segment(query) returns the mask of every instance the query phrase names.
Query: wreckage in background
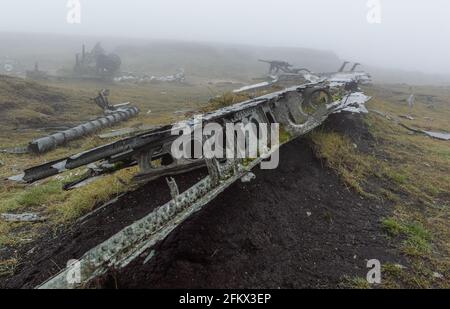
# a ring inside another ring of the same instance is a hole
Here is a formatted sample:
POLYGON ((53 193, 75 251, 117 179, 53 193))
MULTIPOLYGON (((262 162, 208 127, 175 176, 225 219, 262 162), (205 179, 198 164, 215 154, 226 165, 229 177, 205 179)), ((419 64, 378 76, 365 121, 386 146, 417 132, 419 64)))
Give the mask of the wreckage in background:
POLYGON ((337 72, 321 73, 314 73, 305 68, 297 68, 285 61, 273 60, 258 60, 261 62, 267 63, 270 65, 266 81, 251 85, 242 87, 233 91, 235 93, 239 93, 252 91, 256 91, 276 85, 283 87, 294 82, 299 83, 311 82, 316 83, 326 81, 330 82, 331 87, 336 81, 336 86, 346 81, 349 85, 355 85, 355 83, 364 84, 371 82, 371 76, 363 71, 356 71, 356 68, 362 64, 355 62, 349 71, 344 71, 349 62, 345 61, 337 72))
POLYGON ((0 58, 0 74, 4 75, 13 76, 21 76, 23 75, 25 70, 23 65, 16 59, 15 59, 7 57, 3 58, 0 58))
MULTIPOLYGON (((281 145, 307 133, 321 125, 330 114, 346 111, 355 112, 366 112, 364 104, 370 99, 356 88, 363 74, 347 72, 341 81, 336 74, 331 75, 332 81, 325 76, 310 75, 320 80, 315 82, 307 82, 210 112, 202 115, 202 127, 212 122, 220 125, 245 123, 265 124, 278 123, 285 134, 279 144, 273 145, 264 153, 259 153, 257 158, 246 160, 235 158, 221 159, 217 158, 175 159, 171 153, 172 142, 180 136, 172 136, 172 129, 185 126, 192 127, 199 125, 197 117, 175 124, 161 127, 71 156, 28 169, 23 174, 10 179, 29 183, 80 167, 89 166, 88 172, 80 181, 86 181, 90 178, 138 164, 140 172, 135 176, 137 181, 149 181, 160 177, 174 175, 206 166, 208 175, 184 192, 180 192, 176 182, 171 178, 166 179, 171 193, 170 200, 144 217, 84 254, 77 262, 43 284, 39 288, 75 288, 84 286, 93 279, 105 273, 110 269, 117 269, 125 266, 163 239, 192 214, 200 210, 233 183, 243 178, 250 179, 252 169, 276 152, 281 145), (80 280, 75 283, 66 280, 76 267, 80 272, 80 280)), ((187 135, 192 144, 205 142, 197 140, 191 135, 187 135)), ((154 256, 148 255, 147 260, 154 256)), ((370 79, 366 73, 365 78, 370 79)))
POLYGON ((186 79, 184 69, 178 69, 176 73, 172 75, 164 76, 156 77, 158 76, 151 76, 147 74, 141 76, 137 76, 133 73, 123 74, 115 78, 114 77, 114 81, 120 83, 163 83, 165 82, 170 83, 185 83, 186 79))
POLYGON ((84 44, 83 43, 81 54, 77 53, 75 57, 75 65, 73 71, 74 77, 86 79, 97 79, 112 80, 119 71, 121 66, 121 59, 118 55, 111 53, 106 55, 106 52, 102 47, 100 43, 97 43, 91 51, 87 52, 84 44))
POLYGON ((291 64, 285 61, 273 60, 261 60, 261 59, 258 61, 270 64, 268 76, 269 75, 270 76, 279 75, 280 73, 289 74, 298 74, 303 71, 310 72, 308 69, 304 68, 296 68, 291 64))

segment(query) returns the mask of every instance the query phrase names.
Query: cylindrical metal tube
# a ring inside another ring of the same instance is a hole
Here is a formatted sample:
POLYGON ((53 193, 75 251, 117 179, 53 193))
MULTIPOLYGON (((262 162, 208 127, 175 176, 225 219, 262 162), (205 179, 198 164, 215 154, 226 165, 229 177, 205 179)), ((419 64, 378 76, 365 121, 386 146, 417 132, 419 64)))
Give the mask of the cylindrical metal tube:
POLYGON ((93 133, 103 128, 114 125, 119 122, 127 120, 132 117, 137 115, 139 112, 138 108, 134 107, 128 107, 113 112, 108 115, 85 123, 70 129, 45 137, 34 140, 28 145, 28 150, 33 153, 43 153, 51 150, 70 141, 74 140, 93 133))

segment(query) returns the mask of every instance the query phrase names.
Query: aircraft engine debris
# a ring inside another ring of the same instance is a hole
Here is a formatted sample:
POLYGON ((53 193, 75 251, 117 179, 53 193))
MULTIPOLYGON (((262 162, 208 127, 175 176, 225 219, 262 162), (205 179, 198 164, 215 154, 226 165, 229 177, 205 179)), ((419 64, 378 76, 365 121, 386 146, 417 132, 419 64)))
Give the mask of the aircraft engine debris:
POLYGON ((120 69, 121 65, 121 60, 119 56, 115 54, 107 54, 99 42, 94 47, 90 53, 86 51, 85 45, 82 46, 81 56, 77 52, 76 56, 74 70, 74 76, 81 78, 90 78, 105 79, 109 80, 113 78, 120 69))
POLYGON ((107 98, 109 91, 105 89, 102 89, 99 94, 94 100, 104 111, 106 115, 77 126, 51 135, 46 137, 39 138, 29 143, 28 150, 29 152, 39 154, 52 150, 71 141, 93 133, 103 128, 108 127, 120 122, 125 121, 132 117, 137 115, 139 111, 137 107, 128 106, 129 103, 125 103, 116 105, 110 105, 107 98))

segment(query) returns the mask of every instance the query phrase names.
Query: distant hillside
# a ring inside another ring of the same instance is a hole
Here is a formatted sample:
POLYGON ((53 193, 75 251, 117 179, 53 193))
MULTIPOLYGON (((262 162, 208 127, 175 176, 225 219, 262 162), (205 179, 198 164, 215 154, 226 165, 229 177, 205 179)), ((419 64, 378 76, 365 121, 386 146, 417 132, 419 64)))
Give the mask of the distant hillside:
MULTIPOLYGON (((40 68, 53 74, 62 69, 70 70, 74 67, 75 54, 80 52, 83 42, 89 51, 99 40, 107 52, 114 52, 120 55, 122 59, 122 71, 160 75, 173 74, 178 68, 184 68, 188 77, 204 79, 236 79, 245 82, 267 72, 267 65, 256 61, 261 58, 288 61, 296 66, 308 68, 316 72, 323 72, 336 71, 343 61, 334 52, 329 51, 301 48, 275 47, 176 41, 135 39, 83 36, 70 36, 43 34, 22 34, 0 33, 0 40, 2 44, 0 51, 0 63, 6 59, 16 59, 23 70, 33 68, 35 62, 39 62, 40 68)), ((426 74, 419 72, 404 71, 394 68, 386 68, 374 67, 366 62, 362 68, 371 73, 376 83, 402 83, 432 85, 450 85, 450 75, 426 74)), ((356 61, 359 59, 346 59, 356 61)), ((346 58, 344 54, 340 57, 346 58)))
POLYGON ((266 64, 257 62, 259 58, 265 59, 286 60, 296 65, 310 68, 315 71, 335 71, 339 66, 341 61, 333 52, 299 48, 285 48, 191 42, 156 40, 147 40, 74 36, 69 36, 42 34, 37 35, 0 33, 0 39, 2 46, 0 53, 0 61, 5 58, 18 60, 23 68, 32 69, 35 62, 39 62, 40 69, 54 73, 63 68, 70 69, 74 66, 75 54, 80 52, 82 44, 86 44, 87 51, 91 49, 96 42, 100 41, 107 52, 116 52, 122 59, 122 70, 127 71, 160 75, 172 74, 177 69, 183 67, 188 75, 203 78, 225 78, 250 79, 266 72, 268 68, 266 64))
POLYGON ((38 127, 52 124, 57 126, 78 118, 79 113, 87 108, 96 108, 94 106, 73 93, 69 91, 51 87, 23 80, 23 79, 0 75, 0 128, 38 127))

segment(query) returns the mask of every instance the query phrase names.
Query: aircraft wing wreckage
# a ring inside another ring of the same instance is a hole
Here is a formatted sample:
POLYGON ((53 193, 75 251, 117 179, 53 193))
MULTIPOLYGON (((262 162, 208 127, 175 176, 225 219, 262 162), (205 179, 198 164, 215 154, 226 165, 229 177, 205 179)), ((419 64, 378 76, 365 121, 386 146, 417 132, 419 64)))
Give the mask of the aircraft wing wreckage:
MULTIPOLYGON (((192 127, 199 125, 197 117, 178 123, 149 130, 121 140, 67 157, 27 169, 20 175, 10 178, 13 180, 30 183, 73 169, 89 165, 90 171, 83 180, 106 173, 111 173, 119 169, 135 165, 139 166, 139 173, 134 177, 139 181, 149 181, 161 177, 170 176, 206 166, 208 175, 184 192, 180 192, 174 178, 166 178, 170 188, 171 198, 168 202, 84 254, 76 265, 70 266, 40 286, 40 288, 76 288, 84 286, 93 279, 105 273, 112 268, 122 268, 163 239, 192 214, 200 210, 224 190, 239 179, 247 177, 253 168, 262 163, 279 149, 281 145, 307 133, 321 125, 330 114, 346 111, 353 112, 366 112, 364 105, 370 98, 358 89, 358 83, 370 81, 370 76, 366 73, 353 71, 325 74, 314 74, 306 70, 300 70, 295 73, 306 77, 306 81, 299 85, 290 87, 207 113, 202 116, 201 127, 213 122, 225 128, 227 124, 251 123, 260 124, 268 124, 277 123, 284 133, 283 138, 264 153, 258 152, 257 157, 249 160, 234 158, 225 159, 200 157, 196 159, 178 159, 173 156, 171 150, 172 145, 179 136, 172 135, 172 129, 183 126, 192 127), (81 280, 76 283, 69 283, 67 278, 74 270, 74 266, 81 270, 81 280)), ((272 67, 281 66, 282 70, 294 70, 285 63, 274 63, 272 67)), ((195 142, 195 137, 189 133, 188 138, 191 142, 195 142)))

